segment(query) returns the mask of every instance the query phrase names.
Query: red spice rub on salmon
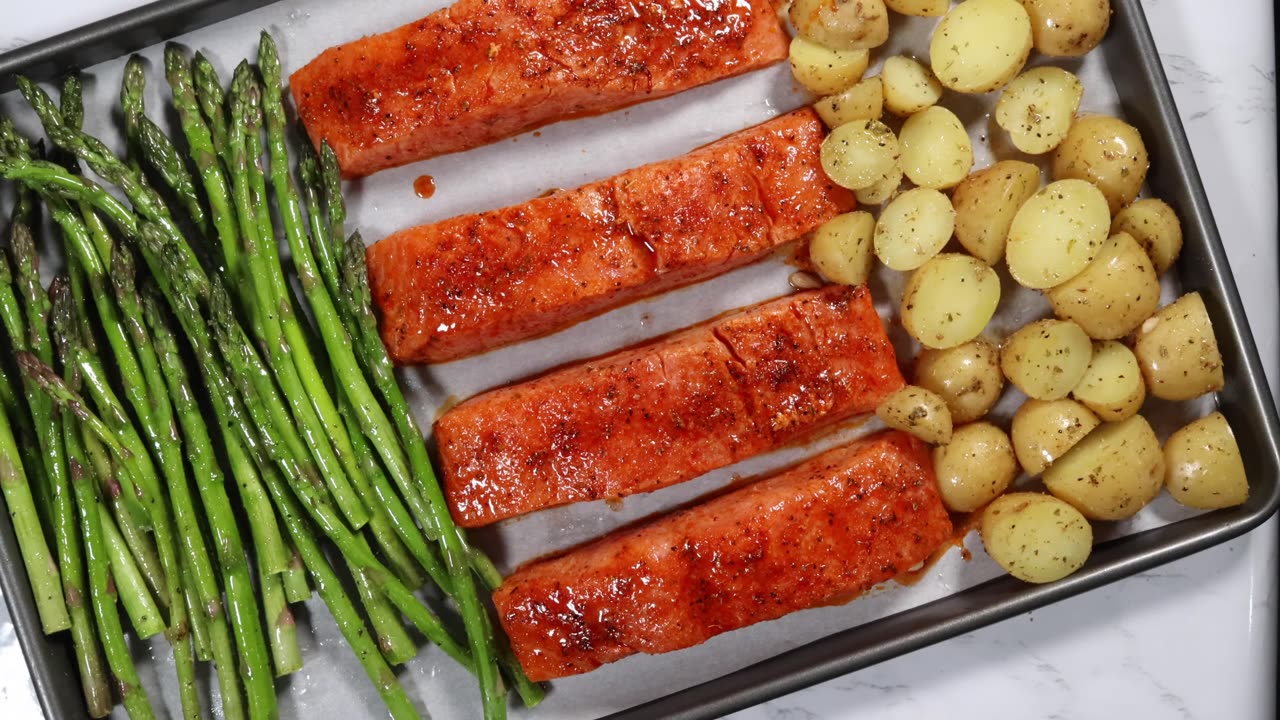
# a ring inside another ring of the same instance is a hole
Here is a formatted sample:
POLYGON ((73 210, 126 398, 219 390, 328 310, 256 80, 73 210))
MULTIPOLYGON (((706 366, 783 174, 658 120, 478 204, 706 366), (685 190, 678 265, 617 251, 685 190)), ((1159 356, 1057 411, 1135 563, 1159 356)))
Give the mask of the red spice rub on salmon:
POLYGON ((435 156, 478 147, 555 121, 609 111, 771 65, 787 56, 788 38, 769 0, 462 0, 456 4, 393 30, 328 49, 292 75, 291 89, 298 112, 315 144, 326 138, 336 151, 344 176, 355 177, 435 156))
POLYGON ((509 576, 493 595, 501 623, 522 666, 532 680, 542 681, 583 673, 636 653, 658 654, 695 646, 717 635, 864 592, 924 560, 951 536, 952 525, 939 497, 928 448, 919 440, 899 431, 888 431, 825 453, 794 468, 681 511, 615 533, 559 557, 532 562, 509 576))
POLYGON ((442 416, 435 425, 447 496, 455 519, 463 526, 474 527, 547 507, 653 491, 766 452, 832 423, 874 410, 881 400, 904 385, 892 347, 865 287, 832 286, 781 298, 650 343, 570 366, 513 386, 493 390, 463 402, 442 416))
POLYGON ((679 157, 634 169, 608 179, 499 210, 464 216, 401 231, 373 245, 368 252, 371 289, 382 316, 381 332, 392 359, 399 364, 449 361, 558 330, 585 318, 633 300, 695 282, 760 259, 780 244, 788 243, 856 204, 849 193, 831 182, 822 171, 819 156, 824 130, 816 114, 807 108, 771 120, 679 157))

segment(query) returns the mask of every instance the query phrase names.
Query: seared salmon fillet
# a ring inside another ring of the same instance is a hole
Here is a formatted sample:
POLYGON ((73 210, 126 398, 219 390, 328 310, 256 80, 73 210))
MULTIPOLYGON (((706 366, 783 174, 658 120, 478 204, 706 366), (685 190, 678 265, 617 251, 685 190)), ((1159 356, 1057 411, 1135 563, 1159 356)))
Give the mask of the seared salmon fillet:
POLYGON ((640 345, 473 397, 444 414, 435 424, 447 498, 457 523, 472 528, 548 507, 654 491, 781 446, 816 429, 874 409, 881 400, 904 385, 892 346, 865 287, 834 286, 792 295, 640 345))
POLYGON ((856 204, 850 194, 825 177, 818 158, 824 130, 815 112, 806 108, 741 131, 683 156, 634 169, 611 178, 507 208, 459 217, 402 231, 373 244, 367 255, 373 297, 382 315, 381 332, 390 355, 398 365, 449 361, 561 329, 575 322, 630 301, 704 279, 759 259, 856 204))
POLYGON ((460 0, 456 4, 393 30, 328 49, 291 76, 291 91, 301 119, 315 144, 327 139, 334 148, 345 177, 356 177, 435 156, 478 147, 558 120, 610 111, 771 65, 788 56, 788 38, 770 0, 527 0, 460 0))
POLYGON ((952 523, 939 497, 929 450, 922 441, 899 431, 887 431, 825 453, 791 469, 691 507, 612 534, 561 556, 529 563, 508 577, 493 595, 501 623, 525 672, 532 680, 543 681, 582 673, 637 653, 659 654, 691 647, 720 634, 866 592, 929 557, 952 533, 952 523))

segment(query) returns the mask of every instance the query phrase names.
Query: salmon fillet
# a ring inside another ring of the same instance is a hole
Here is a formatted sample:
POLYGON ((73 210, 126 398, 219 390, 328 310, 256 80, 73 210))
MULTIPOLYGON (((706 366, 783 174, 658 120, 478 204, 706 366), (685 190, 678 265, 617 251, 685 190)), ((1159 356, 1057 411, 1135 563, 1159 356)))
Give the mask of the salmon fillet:
POLYGON ((446 493, 456 522, 472 528, 548 507, 654 491, 781 446, 818 428, 874 409, 882 399, 904 385, 892 347, 865 287, 832 286, 785 297, 660 339, 473 397, 444 414, 435 424, 446 493))
POLYGON ((291 91, 300 117, 316 146, 325 138, 333 146, 345 177, 356 177, 435 156, 477 147, 562 119, 606 112, 768 66, 787 57, 788 39, 770 0, 541 0, 460 0, 456 4, 393 30, 328 49, 291 76, 291 91))
POLYGON ((532 681, 543 681, 586 672, 636 653, 660 654, 694 646, 720 634, 862 593, 924 560, 952 535, 952 524, 939 496, 928 449, 920 440, 899 431, 888 431, 823 454, 792 469, 692 507, 610 535, 561 556, 529 563, 508 577, 492 596, 518 661, 532 681))
POLYGON ((392 358, 398 364, 449 361, 550 332, 635 299, 701 280, 762 258, 779 245, 791 241, 856 204, 848 192, 832 183, 822 171, 819 156, 824 130, 816 114, 807 107, 740 132, 681 157, 637 168, 598 182, 503 209, 459 217, 402 231, 371 246, 367 255, 372 293, 382 315, 381 334, 392 358))

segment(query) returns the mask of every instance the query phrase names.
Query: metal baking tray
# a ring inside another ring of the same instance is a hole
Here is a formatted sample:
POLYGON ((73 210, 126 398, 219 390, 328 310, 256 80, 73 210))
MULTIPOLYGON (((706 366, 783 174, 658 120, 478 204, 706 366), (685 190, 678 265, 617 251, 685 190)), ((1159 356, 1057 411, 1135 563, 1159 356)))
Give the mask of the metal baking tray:
MULTIPOLYGON (((1006 576, 814 641, 723 676, 608 715, 615 719, 718 717, 1067 598, 1194 553, 1249 532, 1270 517, 1280 504, 1280 422, 1193 156, 1139 0, 1111 0, 1116 15, 1101 49, 1115 84, 1123 116, 1143 133, 1151 156, 1150 191, 1172 204, 1183 222, 1185 245, 1176 270, 1182 290, 1200 290, 1216 327, 1226 369, 1227 387, 1216 395, 1216 404, 1235 430, 1251 478, 1251 499, 1241 507, 1198 515, 1098 544, 1085 568, 1061 582, 1035 587, 1006 576)), ((0 56, 0 94, 12 88, 14 72, 47 80, 70 68, 89 66, 267 4, 272 0, 160 0, 140 8, 0 56)), ((46 638, 41 632, 8 515, 0 516, 0 580, 41 706, 49 718, 81 717, 85 714, 67 640, 46 638)))

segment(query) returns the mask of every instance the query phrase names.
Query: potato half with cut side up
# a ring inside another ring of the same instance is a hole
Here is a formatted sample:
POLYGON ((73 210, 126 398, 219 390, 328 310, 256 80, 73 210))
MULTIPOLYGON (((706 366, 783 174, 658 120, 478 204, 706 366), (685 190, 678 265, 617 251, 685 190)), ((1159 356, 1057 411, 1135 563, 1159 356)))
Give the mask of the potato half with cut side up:
POLYGON ((1202 298, 1197 291, 1184 295, 1145 321, 1135 335, 1133 349, 1151 394, 1162 399, 1176 401, 1188 400, 1210 392, 1221 390, 1225 384, 1223 362, 1212 323, 1202 298))
POLYGON ((1076 57, 1085 55, 1102 41, 1109 27, 1112 12, 1109 0, 1022 0, 1030 17, 1035 48, 1044 55, 1062 57, 1076 57))
POLYGON ((950 239, 954 228, 954 211, 947 196, 936 190, 925 188, 913 188, 897 196, 882 209, 876 223, 874 237, 875 254, 886 267, 900 271, 914 270, 939 253, 950 239))
POLYGON ((956 212, 955 235, 959 243, 971 254, 989 265, 995 265, 1004 257, 1007 239, 1012 221, 1024 202, 1037 192, 1040 182, 1040 169, 1029 163, 1016 160, 1003 160, 971 174, 959 183, 952 192, 952 203, 956 212))
POLYGON ((1021 206, 1010 225, 1005 252, 1008 269, 1018 283, 1031 289, 1046 289, 1066 281, 1078 274, 1093 260, 1107 238, 1111 220, 1106 198, 1096 186, 1086 180, 1068 179, 1051 183, 1038 191, 1021 206))
POLYGON ((1055 460, 1063 455, 1102 422, 1088 407, 1069 399, 1046 401, 1030 399, 1019 408, 1012 420, 1010 433, 1016 455, 1023 469, 1031 476, 1039 475, 1055 460))
POLYGON ((1075 75, 1061 68, 1050 66, 1042 66, 1025 71, 1004 88, 995 110, 995 118, 998 125, 1008 133, 1015 147, 1027 154, 1044 154, 1056 148, 1067 135, 1079 106, 1083 93, 1083 86, 1075 75))
POLYGON ((860 285, 866 282, 873 264, 873 237, 876 219, 869 213, 862 211, 854 211, 836 216, 816 229, 809 243, 809 256, 815 267, 824 277, 831 281, 848 285, 860 285))
POLYGON ((1132 517, 1155 498, 1164 483, 1164 458, 1158 438, 1146 419, 1138 414, 1124 421, 1101 425, 1045 470, 1041 478, 1049 492, 1079 509, 1086 517, 1096 520, 1122 520, 1132 517))
POLYGON ((798 37, 792 40, 789 51, 789 59, 794 78, 809 91, 821 95, 827 95, 840 92, 858 83, 869 64, 869 50, 833 50, 798 37))
POLYGON ((944 504, 951 512, 971 512, 986 504, 1004 492, 1018 475, 1019 468, 1011 442, 1003 430, 988 422, 975 422, 955 428, 949 443, 934 449, 933 458, 940 493, 944 504))
POLYGON ((990 341, 979 338, 963 344, 944 349, 923 349, 917 357, 914 372, 914 383, 938 394, 947 404, 956 425, 972 422, 985 416, 998 401, 1004 388, 1005 379, 999 365, 999 351, 990 341))
POLYGON ((1160 295, 1159 278, 1148 256, 1131 236, 1122 232, 1110 237, 1092 261, 1079 273, 1065 282, 1046 291, 1046 296, 1058 317, 1076 322, 1094 339, 1108 340, 1124 337, 1140 326, 1159 307, 1160 295))
POLYGON ((1025 582, 1041 584, 1057 581, 1077 571, 1087 562, 1093 547, 1093 530, 1087 519, 1071 505, 1052 496, 1039 493, 1021 492, 1000 496, 984 510, 980 527, 980 537, 989 556, 1008 573, 1025 582))
POLYGON ((930 42, 930 56, 932 71, 945 87, 961 93, 985 93, 999 89, 1016 76, 1026 63, 1032 46, 1031 20, 1022 4, 1016 0, 965 0, 950 10, 936 28, 930 42))
POLYGON ((821 99, 814 104, 815 111, 830 129, 858 120, 879 120, 883 114, 883 83, 879 75, 862 80, 840 93, 821 99))
POLYGON ((929 69, 913 58, 903 55, 889 57, 883 64, 880 75, 884 84, 884 105, 889 112, 900 117, 907 117, 936 104, 942 96, 942 86, 929 69))
POLYGON ((971 170, 974 160, 972 142, 964 126, 953 112, 941 106, 932 106, 910 116, 903 125, 899 134, 901 152, 900 163, 905 175, 918 186, 936 189, 948 189, 960 183, 971 170))
POLYGON ((886 42, 889 32, 888 13, 883 0, 793 0, 788 14, 798 34, 807 40, 835 50, 857 50, 878 47, 886 42))
POLYGON ((1001 290, 1000 279, 993 269, 979 261, 966 255, 950 253, 936 256, 914 271, 908 280, 901 302, 902 323, 910 335, 928 348, 947 348, 965 343, 977 337, 989 323, 999 303, 1001 290))
POLYGON ((1115 341, 1106 341, 1095 344, 1093 356, 1084 376, 1072 392, 1072 396, 1107 422, 1116 422, 1129 418, 1140 410, 1146 397, 1146 386, 1135 355, 1125 344, 1115 341))
POLYGON ((898 138, 889 127, 879 120, 869 119, 850 122, 833 129, 821 144, 820 158, 823 169, 834 182, 848 189, 856 190, 868 187, 879 181, 890 172, 899 161, 899 145, 898 138))
POLYGON ((876 416, 889 427, 909 433, 932 445, 946 444, 952 440, 953 426, 951 415, 943 399, 935 393, 917 386, 907 385, 886 398, 876 409, 876 416))
POLYGON ((1240 505, 1249 499, 1249 486, 1245 467, 1231 427, 1224 416, 1217 411, 1207 416, 1192 422, 1172 434, 1165 444, 1164 453, 1166 468, 1165 484, 1171 496, 1185 506, 1206 510, 1218 509, 1240 505))
POLYGON ((1052 319, 1045 319, 1028 324, 1011 335, 1006 339, 1001 352, 1001 366, 1006 378, 1031 398, 1042 400, 1054 400, 1066 397, 1085 374, 1092 356, 1092 343, 1086 333, 1074 322, 1052 319))
POLYGON ((1150 257, 1157 274, 1162 274, 1170 268, 1180 255, 1183 239, 1181 224, 1174 210, 1164 201, 1152 197, 1135 201, 1116 214, 1111 229, 1112 234, 1126 232, 1134 238, 1150 257))
POLYGON ((1103 115, 1091 115, 1077 118, 1055 151, 1052 172, 1054 180, 1073 179, 1086 180, 1096 185, 1106 198, 1112 215, 1134 201, 1141 189, 1149 168, 1149 156, 1144 142, 1137 128, 1117 118, 1103 115))

